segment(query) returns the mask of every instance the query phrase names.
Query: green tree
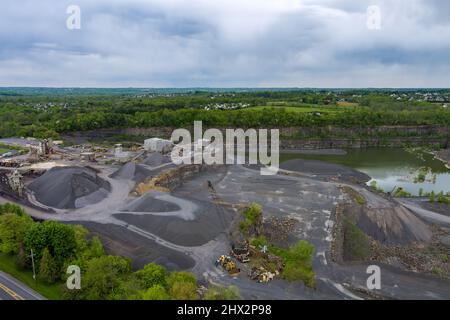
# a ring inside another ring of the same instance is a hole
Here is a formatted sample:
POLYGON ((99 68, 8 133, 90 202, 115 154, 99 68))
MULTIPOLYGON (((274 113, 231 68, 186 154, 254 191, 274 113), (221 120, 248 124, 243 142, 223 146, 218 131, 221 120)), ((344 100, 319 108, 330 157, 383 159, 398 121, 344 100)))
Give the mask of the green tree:
POLYGON ((279 256, 283 259, 284 267, 282 274, 285 279, 289 281, 303 281, 308 287, 315 287, 315 274, 312 267, 313 255, 315 250, 313 245, 304 240, 301 240, 294 245, 289 247, 287 250, 282 248, 272 247, 270 249, 273 253, 279 256))
POLYGON ((109 296, 109 299, 116 300, 141 300, 145 288, 143 288, 142 283, 137 277, 135 273, 133 273, 128 276, 125 276, 119 283, 117 289, 114 290, 114 293, 109 296))
POLYGON ((15 214, 19 216, 27 215, 26 214, 26 212, 18 205, 10 203, 6 203, 2 205, 0 205, 0 215, 5 214, 15 214))
POLYGON ((436 196, 434 191, 431 191, 431 192, 429 196, 429 202, 434 203, 436 200, 436 196))
POLYGON ((77 256, 79 256, 85 254, 89 251, 89 242, 87 238, 89 231, 84 227, 80 225, 75 225, 71 227, 73 228, 76 246, 76 250, 77 256))
POLYGON ((181 271, 175 271, 170 274, 170 275, 167 280, 167 283, 169 287, 173 286, 175 283, 180 282, 192 283, 193 285, 197 285, 197 281, 193 273, 181 271))
POLYGON ((169 293, 172 299, 179 300, 193 300, 198 299, 197 288, 197 282, 195 277, 192 273, 186 272, 172 272, 168 278, 167 282, 169 289, 169 293))
POLYGON ((262 219, 262 207, 256 203, 252 203, 243 213, 245 220, 240 223, 239 227, 242 233, 246 235, 254 234, 258 237, 261 231, 262 219))
POLYGON ((151 287, 145 291, 142 295, 143 300, 170 300, 170 297, 166 290, 164 286, 163 286, 159 284, 151 287))
POLYGON ((157 285, 166 286, 167 282, 167 273, 166 269, 162 266, 154 263, 150 263, 146 265, 145 264, 144 268, 136 272, 136 275, 141 282, 144 288, 149 288, 157 285))
POLYGON ((235 286, 224 287, 220 286, 213 286, 209 288, 208 289, 204 297, 205 300, 240 300, 241 298, 239 290, 239 288, 235 286))
POLYGON ((91 241, 88 241, 87 238, 89 231, 81 225, 71 226, 74 231, 76 242, 75 257, 69 260, 65 260, 65 267, 72 265, 78 265, 82 270, 86 270, 88 261, 94 258, 104 256, 105 252, 102 244, 100 240, 97 236, 93 237, 91 241))
POLYGON ((24 270, 28 268, 29 266, 26 252, 25 251, 23 244, 20 244, 19 247, 18 254, 17 254, 15 262, 17 267, 21 270, 24 270))
POLYGON ((100 257, 104 255, 105 255, 104 247, 103 246, 99 237, 96 236, 92 238, 90 250, 91 254, 91 257, 100 257))
POLYGON ((88 266, 86 272, 82 278, 82 298, 90 300, 101 300, 110 298, 115 296, 117 290, 120 284, 131 271, 131 264, 129 260, 118 256, 103 256, 101 257, 92 259, 88 262, 88 266))
POLYGON ((170 288, 170 296, 175 300, 194 300, 198 299, 197 288, 197 286, 189 282, 175 282, 170 288))
POLYGON ((4 253, 10 254, 14 254, 18 253, 20 245, 24 240, 26 232, 30 229, 33 224, 33 220, 29 216, 25 215, 18 215, 11 213, 8 213, 0 215, 0 251, 4 253))
POLYGON ((42 223, 34 223, 25 234, 24 241, 27 253, 31 248, 36 256, 36 261, 39 262, 42 256, 44 249, 47 248, 52 256, 53 256, 59 268, 61 268, 67 260, 75 257, 77 244, 76 243, 75 232, 73 226, 69 226, 55 221, 46 221, 42 223))
POLYGON ((57 278, 58 280, 59 274, 59 270, 57 265, 54 259, 47 248, 46 247, 43 251, 42 257, 40 261, 39 271, 38 274, 38 278, 43 281, 49 283, 54 283, 57 278))

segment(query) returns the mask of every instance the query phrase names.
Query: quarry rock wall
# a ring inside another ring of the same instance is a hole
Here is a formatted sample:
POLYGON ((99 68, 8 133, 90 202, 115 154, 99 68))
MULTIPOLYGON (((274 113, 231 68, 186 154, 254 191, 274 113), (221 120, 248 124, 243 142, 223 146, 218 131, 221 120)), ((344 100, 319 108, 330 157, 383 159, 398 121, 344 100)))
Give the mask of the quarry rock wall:
MULTIPOLYGON (((365 127, 338 127, 334 126, 318 127, 285 127, 280 129, 281 149, 312 149, 335 148, 354 148, 377 147, 402 147, 406 145, 423 146, 427 146, 431 145, 435 146, 446 147, 449 145, 450 129, 448 126, 441 126, 432 125, 428 126, 387 126, 365 127)), ((68 139, 87 138, 96 138, 109 137, 115 135, 120 135, 139 136, 145 138, 158 137, 168 139, 175 128, 167 127, 151 127, 149 128, 131 128, 109 129, 81 132, 67 134, 68 139)), ((225 137, 225 128, 220 128, 223 133, 225 137)))

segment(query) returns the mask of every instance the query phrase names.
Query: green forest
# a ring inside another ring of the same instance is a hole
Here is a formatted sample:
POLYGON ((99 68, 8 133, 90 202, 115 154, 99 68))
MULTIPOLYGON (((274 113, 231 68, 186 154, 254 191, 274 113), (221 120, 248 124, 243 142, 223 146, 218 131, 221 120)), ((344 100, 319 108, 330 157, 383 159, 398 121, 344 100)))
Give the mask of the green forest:
POLYGON ((0 137, 29 136, 38 138, 51 137, 55 138, 64 133, 109 128, 144 127, 191 127, 194 120, 202 120, 205 127, 240 127, 244 128, 315 127, 338 126, 342 127, 396 125, 435 125, 448 126, 450 122, 450 112, 445 103, 450 100, 450 93, 445 90, 436 90, 429 93, 425 90, 386 91, 380 90, 309 90, 223 91, 217 90, 163 91, 104 89, 76 90, 50 89, 44 90, 0 89, 0 137))

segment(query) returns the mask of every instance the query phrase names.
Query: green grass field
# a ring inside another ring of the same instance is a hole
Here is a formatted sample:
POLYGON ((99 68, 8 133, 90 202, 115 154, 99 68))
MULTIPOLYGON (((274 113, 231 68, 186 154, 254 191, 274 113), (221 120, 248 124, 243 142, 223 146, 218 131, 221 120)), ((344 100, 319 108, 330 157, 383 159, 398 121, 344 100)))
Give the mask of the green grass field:
POLYGON ((305 105, 294 106, 274 105, 266 105, 262 106, 250 107, 243 110, 252 110, 275 109, 283 109, 289 112, 293 112, 310 113, 314 112, 325 113, 334 113, 353 109, 357 106, 353 105, 342 105, 338 106, 334 105, 319 105, 315 106, 305 105))
POLYGON ((0 270, 10 275, 28 286, 48 299, 53 300, 62 300, 62 283, 58 283, 49 285, 42 282, 38 280, 35 281, 32 277, 32 271, 26 271, 18 270, 15 263, 15 257, 11 255, 0 253, 0 270))

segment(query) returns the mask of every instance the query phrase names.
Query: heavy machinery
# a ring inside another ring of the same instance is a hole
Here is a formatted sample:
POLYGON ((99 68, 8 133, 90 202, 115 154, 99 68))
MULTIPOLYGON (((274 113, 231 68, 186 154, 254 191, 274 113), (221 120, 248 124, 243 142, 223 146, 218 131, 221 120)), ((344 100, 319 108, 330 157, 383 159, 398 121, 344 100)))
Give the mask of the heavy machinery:
POLYGON ((273 273, 269 271, 262 267, 254 267, 249 273, 249 275, 250 279, 255 280, 261 283, 267 283, 273 280, 277 273, 273 273))
POLYGON ((240 262, 242 263, 246 263, 250 262, 249 255, 248 251, 240 254, 236 253, 233 249, 230 254, 240 262))
POLYGON ((236 276, 240 273, 240 269, 236 267, 236 263, 234 262, 230 256, 221 255, 216 261, 216 266, 220 265, 232 276, 236 276))
POLYGON ((247 240, 245 239, 240 239, 238 240, 235 238, 231 245, 232 249, 230 253, 231 257, 232 256, 242 263, 246 263, 250 262, 249 255, 249 245, 247 240))

